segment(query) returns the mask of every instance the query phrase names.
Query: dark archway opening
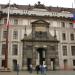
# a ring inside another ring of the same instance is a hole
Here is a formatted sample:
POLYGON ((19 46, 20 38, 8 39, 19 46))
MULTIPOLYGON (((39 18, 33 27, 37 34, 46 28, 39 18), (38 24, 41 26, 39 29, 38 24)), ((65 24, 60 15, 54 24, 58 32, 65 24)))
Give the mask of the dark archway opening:
POLYGON ((13 70, 16 71, 17 71, 17 60, 15 58, 13 61, 13 70))
POLYGON ((37 50, 39 54, 39 65, 42 65, 45 60, 45 58, 46 52, 44 48, 38 48, 37 50))

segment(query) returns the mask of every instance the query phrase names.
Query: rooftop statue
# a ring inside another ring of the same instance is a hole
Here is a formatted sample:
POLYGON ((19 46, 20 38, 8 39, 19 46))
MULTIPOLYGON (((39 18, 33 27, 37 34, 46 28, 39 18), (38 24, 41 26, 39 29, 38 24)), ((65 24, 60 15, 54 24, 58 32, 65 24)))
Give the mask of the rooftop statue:
POLYGON ((44 4, 41 4, 39 0, 37 5, 36 3, 34 7, 34 8, 45 9, 45 8, 44 4))

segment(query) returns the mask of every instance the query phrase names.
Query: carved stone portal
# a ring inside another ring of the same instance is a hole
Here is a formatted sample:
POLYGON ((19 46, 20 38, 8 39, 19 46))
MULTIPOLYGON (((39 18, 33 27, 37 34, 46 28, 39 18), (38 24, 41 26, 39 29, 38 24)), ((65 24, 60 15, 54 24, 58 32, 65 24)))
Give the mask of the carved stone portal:
POLYGON ((51 70, 56 70, 59 66, 58 50, 58 42, 59 42, 56 38, 56 37, 51 36, 51 34, 49 32, 49 23, 43 20, 38 20, 34 22, 32 22, 32 31, 30 35, 28 37, 27 35, 23 37, 25 38, 22 40, 23 44, 23 61, 22 59, 23 64, 22 65, 28 69, 29 69, 29 65, 32 64, 34 69, 36 66, 37 65, 46 64, 48 69, 51 70))

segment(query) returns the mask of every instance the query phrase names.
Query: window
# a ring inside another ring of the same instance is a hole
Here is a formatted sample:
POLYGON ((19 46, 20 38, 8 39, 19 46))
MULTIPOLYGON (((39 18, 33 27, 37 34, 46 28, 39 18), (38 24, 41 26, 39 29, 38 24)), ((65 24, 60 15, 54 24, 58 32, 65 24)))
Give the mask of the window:
POLYGON ((38 38, 43 38, 41 39, 46 38, 47 38, 47 32, 37 31, 39 32, 35 32, 35 37, 38 38))
POLYGON ((18 39, 18 31, 14 30, 16 31, 13 31, 13 39, 18 39))
POLYGON ((71 29, 72 27, 73 29, 73 23, 69 23, 71 29))
POLYGON ((12 47, 12 53, 13 55, 17 55, 18 53, 18 45, 17 44, 13 44, 12 47))
POLYGON ((62 40, 66 40, 66 34, 64 33, 62 33, 62 40))
POLYGON ((5 60, 2 60, 2 62, 1 66, 4 67, 5 65, 5 60))
POLYGON ((0 24, 2 24, 2 20, 0 18, 0 24))
POLYGON ((71 50, 73 57, 75 54, 75 46, 71 46, 71 50))
POLYGON ((7 19, 4 19, 4 24, 7 24, 7 19))
POLYGON ((75 60, 73 60, 73 66, 75 66, 75 60))
POLYGON ((72 32, 70 35, 71 40, 74 40, 74 34, 72 32))
POLYGON ((65 57, 67 54, 67 46, 62 46, 63 54, 65 57))
POLYGON ((2 44, 2 55, 4 55, 5 54, 6 44, 2 44))
POLYGON ((6 39, 7 31, 3 31, 3 39, 6 39))
POLYGON ((14 24, 17 25, 18 24, 18 20, 16 19, 14 19, 14 24))
POLYGON ((64 27, 65 27, 65 22, 61 22, 61 26, 64 27))

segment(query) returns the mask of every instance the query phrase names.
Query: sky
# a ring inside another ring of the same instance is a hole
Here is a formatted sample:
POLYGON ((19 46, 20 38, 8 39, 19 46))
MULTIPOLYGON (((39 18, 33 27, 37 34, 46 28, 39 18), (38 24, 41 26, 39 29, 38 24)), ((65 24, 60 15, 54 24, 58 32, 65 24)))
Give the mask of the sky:
MULTIPOLYGON (((29 5, 27 4, 34 5, 36 2, 36 5, 38 1, 42 2, 40 3, 46 5, 47 6, 51 6, 58 7, 56 6, 60 7, 64 7, 73 8, 71 7, 75 8, 75 0, 10 0, 10 3, 11 4, 15 3, 21 5, 29 5)), ((0 0, 0 4, 7 4, 9 1, 9 0, 0 0)))

